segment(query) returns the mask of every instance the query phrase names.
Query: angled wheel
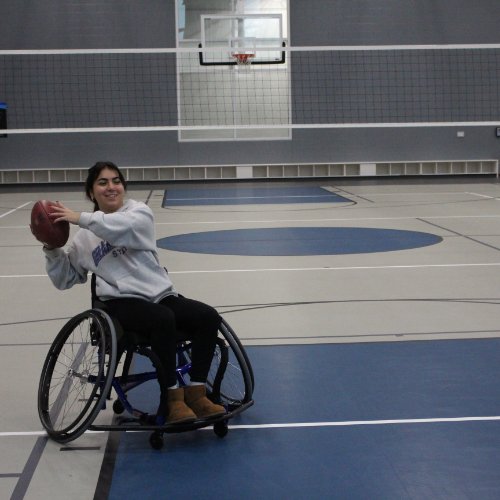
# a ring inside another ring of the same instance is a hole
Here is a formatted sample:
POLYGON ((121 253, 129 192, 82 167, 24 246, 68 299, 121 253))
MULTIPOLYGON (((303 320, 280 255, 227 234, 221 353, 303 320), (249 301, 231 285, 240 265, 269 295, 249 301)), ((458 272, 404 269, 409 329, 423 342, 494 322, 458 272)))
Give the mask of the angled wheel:
POLYGON ((40 420, 50 437, 62 443, 75 439, 85 432, 103 407, 110 390, 115 370, 117 352, 116 335, 112 321, 107 314, 102 311, 94 309, 83 312, 69 320, 63 327, 51 346, 43 367, 38 389, 38 409, 40 420))
POLYGON ((248 371, 250 377, 252 388, 252 394, 255 383, 254 384, 254 378, 253 369, 251 363, 245 350, 241 342, 234 331, 228 323, 223 319, 221 326, 221 332, 225 338, 231 337, 230 338, 238 348, 242 356, 248 371))
POLYGON ((232 410, 248 402, 252 399, 254 384, 253 371, 248 357, 243 347, 235 333, 224 319, 219 329, 219 336, 207 381, 208 387, 212 394, 214 400, 223 404, 230 410, 232 410))

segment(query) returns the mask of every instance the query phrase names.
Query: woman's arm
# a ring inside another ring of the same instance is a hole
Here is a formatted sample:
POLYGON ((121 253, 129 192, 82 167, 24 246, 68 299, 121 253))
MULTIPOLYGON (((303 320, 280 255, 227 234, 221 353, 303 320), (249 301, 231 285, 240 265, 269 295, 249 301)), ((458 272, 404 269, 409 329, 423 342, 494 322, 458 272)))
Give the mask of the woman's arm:
POLYGON ((76 213, 57 201, 51 214, 55 222, 62 221, 67 221, 89 230, 99 237, 115 246, 124 246, 131 249, 144 250, 156 250, 156 243, 154 229, 154 219, 152 211, 146 204, 129 200, 125 209, 111 213, 105 213, 101 211, 76 213))
POLYGON ((154 229, 154 218, 151 210, 146 204, 135 202, 130 209, 107 214, 101 211, 97 211, 92 213, 81 212, 78 223, 80 227, 88 229, 96 235, 114 246, 123 246, 131 249, 142 250, 156 250, 156 243, 154 229))
POLYGON ((70 256, 71 251, 77 252, 71 244, 67 252, 60 248, 53 249, 43 248, 46 258, 46 270, 48 275, 55 287, 61 290, 67 289, 78 283, 86 283, 88 271, 72 264, 70 256))

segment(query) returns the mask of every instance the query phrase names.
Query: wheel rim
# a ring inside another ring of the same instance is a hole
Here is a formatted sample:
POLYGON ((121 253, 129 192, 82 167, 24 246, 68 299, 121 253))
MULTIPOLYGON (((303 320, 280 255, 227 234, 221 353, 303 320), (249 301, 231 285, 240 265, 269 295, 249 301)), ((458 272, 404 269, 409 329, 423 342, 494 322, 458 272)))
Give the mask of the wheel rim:
POLYGON ((39 410, 42 423, 51 436, 63 436, 69 434, 73 429, 76 433, 77 426, 83 426, 93 413, 99 389, 102 389, 106 360, 106 343, 103 325, 95 315, 82 313, 69 322, 55 341, 49 352, 40 385, 39 410))

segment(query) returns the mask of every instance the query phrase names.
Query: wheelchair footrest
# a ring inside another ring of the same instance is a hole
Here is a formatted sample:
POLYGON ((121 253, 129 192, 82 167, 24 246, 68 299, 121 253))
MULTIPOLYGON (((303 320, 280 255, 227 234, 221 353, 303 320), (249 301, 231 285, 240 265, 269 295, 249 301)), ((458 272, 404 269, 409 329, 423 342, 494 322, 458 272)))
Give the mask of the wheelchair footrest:
POLYGON ((253 405, 254 401, 250 401, 223 415, 213 418, 195 420, 194 422, 171 424, 155 425, 155 416, 145 414, 140 419, 128 418, 120 418, 116 423, 91 425, 88 430, 97 431, 155 431, 163 433, 177 433, 189 431, 211 426, 219 422, 223 422, 229 420, 253 405))

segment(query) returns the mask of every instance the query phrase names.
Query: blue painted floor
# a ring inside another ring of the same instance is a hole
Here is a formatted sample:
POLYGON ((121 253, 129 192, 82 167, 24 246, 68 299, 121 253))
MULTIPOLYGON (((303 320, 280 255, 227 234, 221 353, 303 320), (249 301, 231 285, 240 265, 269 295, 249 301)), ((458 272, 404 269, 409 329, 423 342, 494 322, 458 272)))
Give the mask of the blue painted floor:
MULTIPOLYGON (((159 239, 157 243, 159 248, 176 251, 219 255, 260 256, 303 256, 353 254, 403 250, 431 245, 441 242, 442 238, 434 234, 414 231, 380 228, 346 227, 278 227, 211 231, 207 232, 180 234, 159 239)), ((220 188, 175 188, 165 191, 162 206, 166 208, 180 206, 218 205, 277 204, 293 203, 297 204, 318 203, 345 203, 351 200, 318 186, 258 187, 248 187, 241 186, 220 188)))
POLYGON ((182 234, 163 238, 157 241, 158 248, 176 251, 224 255, 257 256, 304 256, 370 253, 412 249, 441 243, 442 237, 430 233, 414 231, 379 228, 337 227, 283 227, 275 228, 224 230, 182 234))
POLYGON ((233 205, 266 204, 313 203, 345 203, 351 201, 344 197, 317 186, 275 187, 256 187, 234 186, 233 187, 211 188, 173 188, 165 191, 162 206, 167 207, 194 205, 233 205))
POLYGON ((333 428, 234 430, 222 441, 204 431, 201 436, 178 436, 169 440, 169 450, 158 454, 145 449, 143 439, 138 435, 128 438, 121 447, 110 499, 171 499, 192 498, 233 500, 238 499, 369 499, 391 500, 412 499, 499 499, 500 477, 496 468, 500 458, 500 422, 485 423, 435 424, 333 428))
POLYGON ((191 496, 205 499, 264 498, 421 499, 500 498, 500 421, 493 419, 482 421, 461 421, 457 419, 500 415, 500 403, 496 381, 500 379, 500 339, 249 347, 248 351, 256 375, 255 406, 229 424, 235 426, 223 440, 208 430, 165 436, 165 447, 161 452, 149 449, 147 433, 121 434, 110 495, 111 499, 183 498, 191 496), (414 421, 410 419, 431 419, 431 422, 414 421))

